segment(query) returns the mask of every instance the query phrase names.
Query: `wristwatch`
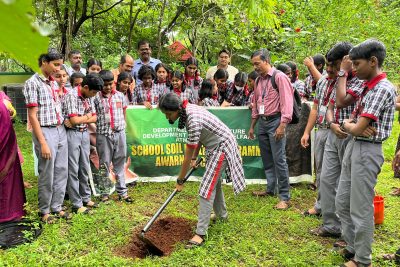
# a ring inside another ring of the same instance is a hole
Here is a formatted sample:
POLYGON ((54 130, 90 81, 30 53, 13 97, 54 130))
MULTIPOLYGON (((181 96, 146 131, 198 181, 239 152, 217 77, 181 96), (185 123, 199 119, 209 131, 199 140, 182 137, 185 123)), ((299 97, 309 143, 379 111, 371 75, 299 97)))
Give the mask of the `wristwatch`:
POLYGON ((327 127, 330 128, 332 123, 334 122, 332 121, 328 121, 327 123, 327 127))
POLYGON ((184 179, 177 179, 177 184, 179 185, 183 185, 185 181, 184 179))
POLYGON ((341 69, 338 73, 338 77, 348 77, 348 73, 346 71, 342 70, 341 69))

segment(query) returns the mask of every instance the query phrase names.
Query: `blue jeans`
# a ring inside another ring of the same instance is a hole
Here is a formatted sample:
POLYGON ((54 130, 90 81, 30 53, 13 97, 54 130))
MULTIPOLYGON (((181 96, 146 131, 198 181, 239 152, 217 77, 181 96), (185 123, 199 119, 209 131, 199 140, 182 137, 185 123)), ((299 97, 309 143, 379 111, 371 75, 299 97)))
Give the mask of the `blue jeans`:
POLYGON ((259 128, 258 133, 259 145, 267 182, 267 192, 275 194, 278 188, 279 198, 284 201, 288 201, 290 199, 289 186, 289 175, 288 166, 286 160, 286 153, 285 149, 286 141, 286 136, 279 140, 275 140, 274 134, 280 123, 280 117, 267 121, 260 118, 259 121, 259 128))

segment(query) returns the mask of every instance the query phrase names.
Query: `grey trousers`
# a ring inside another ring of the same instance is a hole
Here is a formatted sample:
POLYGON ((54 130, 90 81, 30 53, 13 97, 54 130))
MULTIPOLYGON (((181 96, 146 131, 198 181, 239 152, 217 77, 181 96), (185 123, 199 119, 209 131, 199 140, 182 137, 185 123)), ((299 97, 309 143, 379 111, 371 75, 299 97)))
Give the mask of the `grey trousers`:
POLYGON ((218 180, 213 190, 209 199, 204 198, 199 196, 199 203, 198 220, 196 232, 197 235, 205 235, 209 227, 211 212, 213 208, 215 213, 218 218, 227 218, 228 216, 226 205, 222 188, 222 174, 225 170, 227 166, 227 160, 225 159, 222 164, 222 166, 217 175, 218 180))
POLYGON ((275 140, 274 134, 280 123, 280 117, 269 121, 259 119, 259 128, 258 133, 259 145, 267 182, 267 192, 275 194, 278 189, 279 198, 284 201, 288 201, 290 199, 289 184, 289 175, 288 166, 286 160, 286 153, 285 149, 286 141, 286 136, 279 140, 275 140))
POLYGON ((320 179, 323 161, 323 157, 324 153, 325 145, 329 131, 331 130, 327 129, 321 129, 321 128, 316 131, 315 136, 315 143, 314 141, 315 146, 314 150, 315 160, 316 180, 317 194, 317 199, 314 205, 314 209, 319 213, 321 213, 321 205, 320 201, 321 197, 320 192, 320 179))
POLYGON ((116 190, 119 196, 123 197, 127 196, 128 190, 126 186, 125 179, 124 165, 126 156, 126 138, 125 131, 121 131, 115 133, 110 137, 100 134, 96 134, 96 147, 99 157, 100 165, 104 163, 109 167, 111 162, 113 165, 113 170, 116 176, 116 190))
POLYGON ((83 132, 76 131, 71 129, 72 130, 67 130, 68 146, 68 192, 73 207, 78 208, 82 207, 84 202, 88 203, 91 199, 91 192, 88 181, 89 181, 89 175, 90 163, 89 161, 90 145, 89 133, 87 131, 83 132))
POLYGON ((371 263, 372 246, 374 229, 374 208, 373 204, 374 190, 381 167, 384 161, 381 144, 376 144, 351 140, 347 145, 342 165, 342 169, 336 197, 336 209, 342 225, 342 236, 347 243, 347 249, 351 252, 355 253, 355 260, 367 265, 371 263))
POLYGON ((346 147, 352 136, 346 136, 348 138, 340 139, 335 135, 333 131, 329 131, 325 147, 321 174, 320 179, 320 186, 319 190, 321 199, 320 200, 322 212, 323 226, 328 232, 341 234, 341 224, 336 212, 335 199, 340 176, 341 172, 341 168, 346 147))
POLYGON ((45 127, 41 127, 42 132, 49 148, 51 153, 51 158, 48 160, 42 158, 41 153, 41 147, 37 138, 33 133, 32 137, 35 147, 35 153, 38 159, 38 170, 39 174, 38 183, 38 203, 40 214, 47 214, 51 212, 60 212, 63 202, 66 190, 68 175, 68 160, 68 147, 66 131, 63 125, 51 128, 45 127))

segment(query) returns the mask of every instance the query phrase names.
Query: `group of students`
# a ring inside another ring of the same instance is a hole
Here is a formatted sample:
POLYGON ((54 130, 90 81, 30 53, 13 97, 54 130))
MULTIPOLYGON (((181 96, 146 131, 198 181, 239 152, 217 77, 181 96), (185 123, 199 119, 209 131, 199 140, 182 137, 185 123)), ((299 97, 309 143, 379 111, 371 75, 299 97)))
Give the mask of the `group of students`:
MULTIPOLYGON (((101 61, 91 60, 86 72, 68 73, 68 67, 63 65, 63 56, 53 52, 39 56, 40 73, 34 74, 25 84, 24 93, 39 170, 38 189, 39 214, 43 222, 52 223, 57 218, 69 219, 71 215, 63 209, 64 193, 68 192, 74 213, 88 214, 99 205, 91 199, 89 182, 90 125, 95 124, 96 147, 100 164, 112 168, 116 178, 116 190, 121 201, 132 203, 125 183, 124 164, 126 159, 125 112, 128 105, 143 105, 150 109, 158 105, 172 123, 179 119, 180 128, 186 127, 188 132, 188 151, 179 177, 182 179, 192 159, 196 159, 199 148, 198 143, 209 144, 210 152, 215 153, 215 142, 219 140, 227 145, 219 147, 214 161, 207 162, 209 169, 226 168, 237 178, 233 180, 235 193, 245 189, 243 169, 236 166, 240 159, 236 142, 224 125, 197 106, 251 106, 257 104, 252 97, 258 74, 238 72, 232 82, 226 69, 217 69, 212 79, 201 79, 198 67, 198 61, 193 57, 184 62, 185 72, 172 71, 163 63, 158 63, 154 70, 145 64, 139 69, 137 77, 141 82, 133 88, 134 78, 130 72, 120 72, 117 77, 109 70, 102 70, 101 61), (211 132, 215 140, 203 139, 202 127, 211 132), (204 124, 209 120, 209 125, 218 125, 216 130, 204 124)), ((314 97, 314 102, 301 143, 306 148, 311 132, 316 126, 315 151, 318 191, 318 199, 314 208, 306 211, 304 215, 322 215, 323 225, 311 231, 314 235, 343 237, 335 246, 342 246, 341 254, 349 260, 342 266, 369 266, 371 262, 371 248, 374 228, 373 207, 374 187, 383 162, 382 143, 391 133, 396 96, 395 89, 381 69, 386 53, 384 45, 376 40, 368 40, 354 47, 350 43, 341 42, 332 47, 321 62, 320 56, 306 58, 304 62, 310 74, 304 83, 299 80, 297 66, 292 61, 276 67, 289 76, 293 88, 306 100, 314 97)), ((191 240, 193 246, 202 243, 209 222, 213 199, 220 205, 216 216, 224 219, 227 215, 218 175, 210 180, 204 179, 200 192, 208 200, 212 198, 211 202, 203 203, 200 210, 197 237, 191 240)), ((101 192, 101 201, 109 201, 108 192, 101 192)))

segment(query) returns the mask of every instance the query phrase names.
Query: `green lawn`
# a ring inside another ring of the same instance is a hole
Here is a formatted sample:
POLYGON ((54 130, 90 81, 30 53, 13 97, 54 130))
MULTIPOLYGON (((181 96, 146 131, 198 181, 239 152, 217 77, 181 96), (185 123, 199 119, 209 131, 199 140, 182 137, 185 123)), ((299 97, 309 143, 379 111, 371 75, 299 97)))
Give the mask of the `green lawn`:
MULTIPOLYGON (((135 228, 146 223, 175 187, 173 183, 144 183, 128 190, 135 201, 132 205, 116 202, 101 206, 93 216, 75 216, 70 223, 60 221, 54 225, 45 225, 43 233, 36 242, 5 251, 0 250, 0 266, 171 266, 337 266, 344 262, 342 258, 331 250, 334 239, 315 237, 309 234, 309 229, 316 227, 320 224, 320 220, 315 218, 306 218, 301 215, 302 211, 312 206, 316 195, 303 184, 292 188, 292 207, 284 212, 272 209, 278 199, 251 197, 251 191, 264 186, 252 185, 244 192, 235 198, 230 186, 224 187, 229 214, 229 222, 214 225, 210 228, 208 240, 203 247, 193 250, 185 250, 181 244, 171 256, 162 258, 131 259, 116 256, 116 251, 129 241, 135 228)), ((400 212, 399 198, 389 196, 392 186, 400 186, 400 180, 392 178, 391 162, 400 128, 397 123, 391 137, 384 145, 385 161, 376 190, 385 197, 385 223, 376 228, 373 254, 375 266, 395 266, 378 260, 378 255, 389 252, 394 252, 400 245, 400 221, 397 216, 400 212)), ((23 168, 25 180, 30 181, 35 188, 26 190, 28 202, 27 208, 30 217, 35 217, 37 208, 37 182, 34 176, 31 151, 31 136, 25 130, 25 124, 15 124, 19 145, 25 157, 23 168)), ((188 183, 183 192, 176 196, 163 214, 197 220, 197 183, 188 183)))

